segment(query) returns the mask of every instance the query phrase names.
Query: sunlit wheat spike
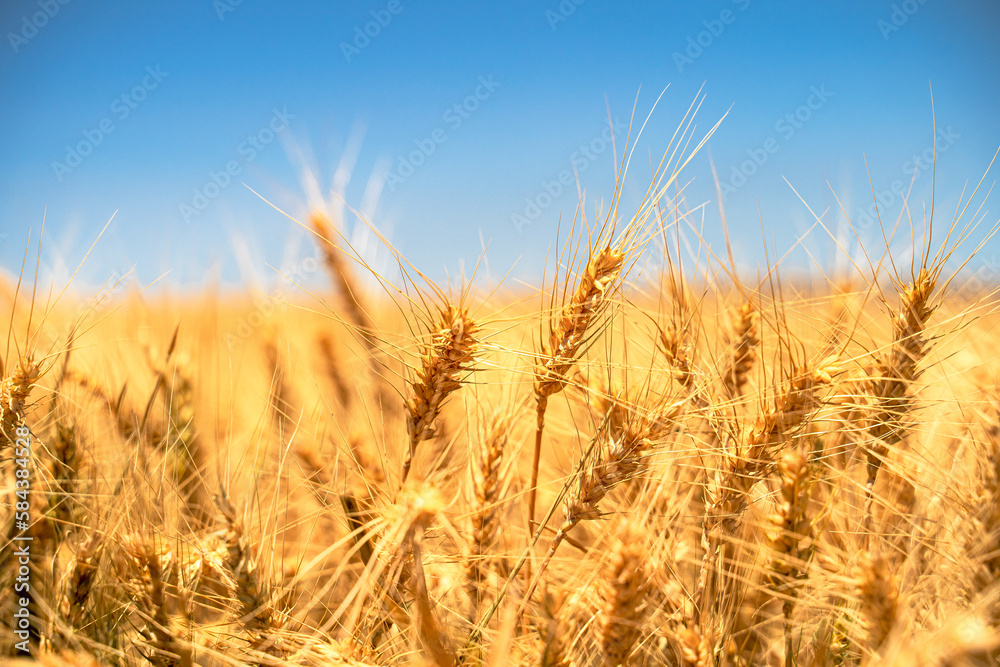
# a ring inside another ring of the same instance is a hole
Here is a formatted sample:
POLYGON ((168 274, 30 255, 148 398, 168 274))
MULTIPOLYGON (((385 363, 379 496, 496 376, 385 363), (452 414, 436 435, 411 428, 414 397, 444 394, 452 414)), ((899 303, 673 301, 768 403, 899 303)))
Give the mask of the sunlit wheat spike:
POLYGON ((630 254, 629 237, 624 236, 616 242, 609 241, 592 246, 573 293, 551 325, 547 341, 543 343, 535 364, 534 392, 536 399, 536 432, 528 504, 529 524, 533 526, 536 493, 546 410, 550 396, 561 391, 567 385, 569 372, 578 359, 600 317, 609 304, 630 254))
POLYGON ((24 355, 19 357, 17 362, 13 367, 13 374, 4 380, 0 386, 0 435, 3 439, 0 445, 9 448, 13 448, 18 437, 16 429, 23 424, 24 413, 27 401, 33 387, 41 375, 41 365, 36 363, 31 355, 24 355))
POLYGON ((435 436, 435 423, 447 398, 461 386, 462 375, 470 371, 480 344, 478 338, 479 328, 466 309, 448 303, 438 310, 435 329, 429 332, 430 339, 423 343, 420 365, 410 386, 411 394, 405 403, 407 433, 409 440, 402 471, 402 482, 406 481, 419 443, 435 436))
POLYGON ((469 580, 469 594, 475 609, 484 594, 483 588, 490 566, 488 559, 499 531, 503 509, 502 504, 505 487, 504 465, 509 446, 510 418, 501 410, 491 417, 481 439, 478 455, 473 463, 474 506, 472 517, 472 529, 469 547, 470 551, 467 572, 469 580))
POLYGON ((740 307, 731 339, 727 363, 723 370, 721 375, 725 392, 730 399, 738 398, 749 380, 750 373, 756 360, 757 348, 760 343, 757 325, 758 314, 752 302, 748 301, 740 307))
POLYGON ((873 487, 884 460, 891 448, 903 440, 908 420, 913 408, 912 386, 921 374, 920 363, 927 354, 929 346, 925 331, 929 319, 937 308, 934 298, 937 285, 937 272, 922 266, 914 281, 901 289, 901 305, 891 318, 892 338, 887 352, 877 355, 865 381, 865 387, 871 404, 867 422, 872 441, 867 450, 867 470, 865 522, 870 522, 873 487))

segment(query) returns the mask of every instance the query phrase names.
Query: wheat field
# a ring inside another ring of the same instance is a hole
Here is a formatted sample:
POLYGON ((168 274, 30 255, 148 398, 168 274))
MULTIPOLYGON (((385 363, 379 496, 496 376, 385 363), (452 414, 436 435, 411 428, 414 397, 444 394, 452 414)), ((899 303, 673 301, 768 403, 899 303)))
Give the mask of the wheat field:
POLYGON ((885 243, 838 275, 786 276, 774 261, 745 276, 726 255, 704 247, 693 262, 678 239, 686 209, 677 177, 694 152, 683 129, 653 174, 647 196, 634 211, 620 201, 629 152, 622 153, 614 197, 594 215, 582 207, 538 287, 471 277, 437 285, 399 256, 400 277, 373 291, 359 277, 367 270, 339 232, 343 224, 317 208, 307 221, 331 286, 297 290, 287 298, 149 295, 111 285, 81 304, 33 282, 30 270, 3 286, 3 308, 10 316, 2 367, 0 648, 46 665, 812 665, 996 665, 1000 656, 1000 377, 994 294, 967 286, 966 265, 995 228, 972 187, 955 215, 884 211, 885 243), (892 236, 917 239, 902 259, 889 252, 892 236))

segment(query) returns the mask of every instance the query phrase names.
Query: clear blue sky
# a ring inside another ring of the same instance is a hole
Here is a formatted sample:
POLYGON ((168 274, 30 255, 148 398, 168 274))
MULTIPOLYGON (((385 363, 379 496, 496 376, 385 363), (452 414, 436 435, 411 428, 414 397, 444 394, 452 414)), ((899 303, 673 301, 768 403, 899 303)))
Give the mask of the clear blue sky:
MULTIPOLYGON (((667 84, 635 161, 625 209, 647 182, 649 152, 663 151, 673 129, 702 85, 706 98, 697 118, 699 135, 732 108, 709 147, 721 180, 738 186, 725 199, 738 257, 746 265, 759 263, 762 232, 782 252, 812 223, 808 212, 782 178, 787 178, 832 227, 838 223, 831 185, 857 218, 871 199, 864 155, 876 190, 890 193, 895 181, 909 183, 915 157, 933 144, 929 81, 933 87, 939 131, 938 199, 942 219, 949 216, 963 183, 978 180, 1000 143, 1000 4, 993 0, 804 3, 755 0, 619 3, 604 0, 483 3, 436 3, 406 0, 343 3, 213 0, 174 2, 7 0, 0 11, 0 133, 0 267, 19 267, 28 228, 37 231, 47 207, 44 267, 75 266, 112 213, 118 213, 82 273, 89 284, 133 268, 143 284, 166 272, 176 285, 199 285, 216 265, 227 284, 241 281, 240 260, 262 275, 312 252, 298 229, 242 184, 297 216, 307 209, 294 146, 303 149, 325 189, 352 140, 358 147, 345 197, 350 206, 372 208, 369 183, 387 179, 370 216, 415 265, 435 276, 473 265, 487 241, 491 271, 535 278, 556 235, 558 220, 573 217, 575 186, 547 200, 544 188, 576 163, 590 206, 613 191, 613 161, 610 149, 579 154, 580 146, 600 147, 610 114, 627 121, 639 88, 638 116, 644 116, 667 84), (734 172, 755 155, 761 163, 744 184, 734 172), (535 216, 518 230, 515 215, 535 216)), ((721 251, 718 210, 706 151, 689 169, 688 204, 704 205, 706 238, 721 251)), ((916 182, 917 201, 929 200, 930 173, 923 169, 916 182)), ((819 232, 812 245, 820 254, 832 246, 819 232)))

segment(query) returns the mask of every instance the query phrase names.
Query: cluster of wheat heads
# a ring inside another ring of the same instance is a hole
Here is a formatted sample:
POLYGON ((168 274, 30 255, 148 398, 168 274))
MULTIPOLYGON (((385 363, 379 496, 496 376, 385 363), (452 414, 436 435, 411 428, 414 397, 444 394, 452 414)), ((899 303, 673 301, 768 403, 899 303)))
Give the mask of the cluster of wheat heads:
POLYGON ((683 270, 675 247, 665 242, 661 275, 635 270, 650 242, 675 232, 683 203, 674 179, 686 162, 690 125, 678 134, 637 213, 622 216, 618 194, 596 225, 582 220, 560 254, 555 280, 538 294, 439 287, 409 268, 392 299, 378 299, 363 289, 337 223, 317 212, 311 222, 337 294, 315 296, 324 307, 218 298, 149 301, 134 293, 112 307, 39 306, 17 286, 4 291, 11 316, 2 376, 0 651, 12 656, 20 639, 16 609, 30 609, 28 642, 36 660, 47 665, 876 665, 991 665, 1000 654, 1000 390, 991 301, 961 293, 950 260, 975 227, 964 203, 937 254, 929 237, 905 265, 873 254, 866 273, 824 289, 770 273, 759 284, 747 285, 719 265, 683 270), (16 521, 19 458, 30 471, 26 530, 16 521), (32 537, 26 575, 15 552, 22 536, 32 537), (31 455, 25 459, 16 441, 30 431, 31 455))

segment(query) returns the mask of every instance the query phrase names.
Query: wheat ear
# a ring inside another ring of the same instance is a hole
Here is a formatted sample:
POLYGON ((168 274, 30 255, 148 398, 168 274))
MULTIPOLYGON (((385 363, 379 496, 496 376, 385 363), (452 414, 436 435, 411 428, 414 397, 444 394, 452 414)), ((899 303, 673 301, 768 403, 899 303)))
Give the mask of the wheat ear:
POLYGON ((125 549, 139 570, 142 589, 138 597, 142 615, 146 623, 140 632, 152 649, 152 653, 146 657, 155 667, 193 667, 191 649, 183 644, 172 626, 168 612, 163 569, 161 561, 161 554, 150 541, 142 537, 129 537, 125 543, 125 549))
POLYGON ((749 375, 756 360, 757 351, 760 341, 758 334, 757 321, 758 314, 752 302, 748 300, 739 310, 731 340, 727 364, 722 373, 723 388, 730 399, 736 399, 742 394, 743 390, 749 379, 749 375))
POLYGON ((413 457, 420 442, 435 437, 434 426, 446 399, 461 386, 461 375, 469 371, 479 346, 478 334, 480 329, 465 309, 447 303, 438 310, 437 327, 431 334, 421 356, 421 365, 411 385, 411 396, 405 403, 407 432, 409 440, 402 471, 402 482, 406 482, 412 463, 413 457))
POLYGON ((474 610, 478 610, 479 602, 487 572, 486 558, 491 549, 499 527, 500 509, 504 487, 502 472, 505 451, 508 447, 509 422, 504 413, 498 412, 492 418, 480 446, 480 452, 474 470, 475 507, 472 517, 472 529, 467 573, 469 581, 469 593, 474 610))
POLYGON ((702 545, 705 550, 695 595, 697 603, 696 615, 699 619, 710 597, 709 580, 714 571, 713 562, 718 552, 722 536, 735 530, 749 501, 749 494, 752 488, 772 471, 777 453, 809 420, 819 406, 821 390, 831 382, 836 369, 832 359, 826 359, 816 368, 798 368, 775 403, 774 407, 760 415, 753 427, 735 436, 735 451, 726 452, 726 460, 708 487, 706 514, 703 526, 702 545))
POLYGON ((569 667, 573 664, 570 654, 570 646, 572 639, 569 635, 568 628, 569 623, 563 616, 563 609, 565 605, 565 594, 560 591, 554 591, 547 587, 544 591, 542 609, 543 618, 539 628, 541 636, 540 658, 539 663, 540 667, 569 667))
POLYGON ((262 576, 245 537, 242 524, 223 490, 216 499, 225 521, 225 529, 219 532, 226 554, 224 562, 232 579, 233 593, 237 603, 238 621, 248 635, 253 648, 278 656, 280 652, 267 635, 281 627, 279 615, 274 606, 274 600, 269 582, 262 576))
POLYGON ((542 439, 549 397, 561 391, 567 384, 569 371, 578 360, 593 327, 606 307, 624 269, 628 255, 621 243, 615 244, 609 242, 602 247, 592 249, 572 296, 563 308, 561 314, 551 326, 547 342, 543 343, 541 352, 536 360, 534 390, 536 401, 536 429, 528 503, 529 524, 533 528, 542 439))
POLYGON ((4 440, 0 441, 0 446, 13 447, 18 437, 16 431, 18 427, 23 426, 24 412, 26 404, 32 388, 41 375, 41 369, 39 364, 34 362, 30 355, 23 355, 19 359, 12 375, 4 380, 0 388, 0 434, 4 440))
POLYGON ((344 297, 350 317, 354 325, 360 329, 363 343, 374 354, 375 349, 372 337, 374 330, 372 321, 360 300, 358 288, 349 269, 343 259, 342 251, 333 241, 336 235, 332 226, 325 216, 319 213, 313 213, 310 220, 314 230, 318 238, 325 266, 344 297))
POLYGON ((783 631, 785 642, 785 666, 792 667, 795 663, 792 640, 792 616, 797 602, 799 581, 806 576, 805 569, 812 556, 814 549, 812 522, 808 514, 812 480, 809 464, 801 448, 796 448, 785 453, 779 462, 778 467, 781 485, 776 511, 770 518, 773 528, 770 538, 772 557, 767 580, 775 590, 783 594, 782 611, 784 619, 783 631))
POLYGON ((86 607, 96 578, 97 566, 103 546, 103 534, 95 530, 87 541, 80 545, 70 566, 65 581, 61 603, 59 608, 63 618, 72 630, 79 628, 86 612, 86 607))
POLYGON ((335 388, 337 397, 341 406, 346 409, 351 407, 351 391, 344 373, 341 358, 333 343, 331 336, 323 331, 318 338, 318 345, 326 374, 335 388))
POLYGON ((932 301, 937 282, 937 273, 922 267, 913 282, 901 289, 901 309, 892 315, 892 341, 887 353, 876 358, 865 384, 865 389, 872 402, 871 410, 867 420, 872 442, 867 451, 868 460, 864 517, 866 526, 870 525, 873 488, 884 459, 890 448, 904 439, 907 417, 912 410, 913 400, 909 393, 911 385, 917 380, 921 372, 919 364, 927 354, 929 344, 924 335, 927 322, 937 307, 932 301))
POLYGON ((856 568, 857 592, 868 636, 869 647, 875 652, 880 648, 896 624, 899 616, 899 590, 898 577, 891 571, 889 561, 885 556, 865 552, 856 568))
POLYGON ((620 527, 613 546, 611 559, 605 571, 602 588, 605 605, 599 626, 600 645, 607 664, 616 666, 626 664, 640 636, 643 610, 648 584, 645 565, 648 559, 643 540, 643 532, 638 525, 625 520, 620 527))
POLYGON ((548 549, 525 594, 517 614, 518 618, 522 616, 548 565, 559 547, 574 527, 582 521, 601 519, 600 503, 609 492, 618 485, 636 477, 644 469, 646 457, 655 448, 663 444, 667 435, 673 428, 682 404, 675 404, 670 406, 661 407, 650 414, 631 414, 618 441, 610 440, 605 423, 580 462, 586 468, 578 475, 576 485, 563 502, 564 519, 551 541, 548 549))

